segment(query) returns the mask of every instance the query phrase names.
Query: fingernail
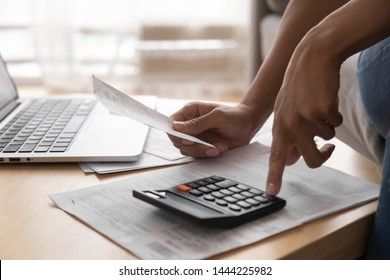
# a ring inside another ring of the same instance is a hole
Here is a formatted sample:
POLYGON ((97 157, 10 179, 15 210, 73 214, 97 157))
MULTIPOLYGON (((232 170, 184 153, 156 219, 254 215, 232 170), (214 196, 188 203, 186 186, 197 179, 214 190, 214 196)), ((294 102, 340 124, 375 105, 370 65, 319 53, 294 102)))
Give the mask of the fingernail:
POLYGON ((335 149, 335 145, 331 144, 325 144, 324 149, 327 151, 333 151, 335 149))
POLYGON ((206 151, 206 156, 211 157, 215 157, 219 155, 221 153, 216 149, 210 149, 206 151))
POLYGON ((184 122, 174 121, 172 124, 174 129, 179 130, 184 130, 186 128, 186 124, 184 122))
POLYGON ((187 146, 191 145, 194 145, 195 143, 195 142, 185 139, 183 139, 182 142, 183 145, 189 145, 187 146))
POLYGON ((275 195, 277 190, 276 191, 276 187, 273 183, 269 183, 266 188, 266 191, 267 195, 273 196, 275 195))
POLYGON ((215 146, 218 151, 222 153, 223 152, 227 151, 228 149, 229 148, 225 145, 221 144, 216 144, 215 146))

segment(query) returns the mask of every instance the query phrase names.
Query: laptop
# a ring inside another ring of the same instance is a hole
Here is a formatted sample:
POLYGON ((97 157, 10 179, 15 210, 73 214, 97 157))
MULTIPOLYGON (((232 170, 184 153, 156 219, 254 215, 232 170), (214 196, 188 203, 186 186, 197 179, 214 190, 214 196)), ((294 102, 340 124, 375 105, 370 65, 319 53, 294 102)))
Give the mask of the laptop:
MULTIPOLYGON (((15 84, 8 72, 5 63, 0 54, 0 163, 18 163, 23 162, 27 163, 42 162, 115 162, 134 161, 140 158, 146 141, 149 128, 145 125, 124 117, 111 114, 91 95, 85 94, 55 97, 33 98, 19 98, 15 84)), ((154 108, 158 98, 151 96, 142 96, 138 100, 148 106, 154 108)))

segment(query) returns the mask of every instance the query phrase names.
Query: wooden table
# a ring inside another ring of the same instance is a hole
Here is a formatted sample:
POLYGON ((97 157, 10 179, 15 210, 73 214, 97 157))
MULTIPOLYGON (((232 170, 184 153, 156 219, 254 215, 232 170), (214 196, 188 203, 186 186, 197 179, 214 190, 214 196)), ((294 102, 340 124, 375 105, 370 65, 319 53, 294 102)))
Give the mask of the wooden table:
MULTIPOLYGON (((120 179, 133 173, 129 172, 112 175, 104 175, 84 174, 76 162, 64 164, 0 164, 0 259, 133 259, 135 256, 73 217, 54 206, 48 196, 50 194, 74 190, 100 183, 120 179)), ((214 259, 354 259, 359 257, 363 254, 376 207, 378 202, 374 201, 306 224, 253 244, 212 257, 214 259)), ((363 179, 378 183, 380 182, 380 173, 377 166, 338 141, 334 140, 337 144, 333 157, 328 161, 327 165, 363 179)))

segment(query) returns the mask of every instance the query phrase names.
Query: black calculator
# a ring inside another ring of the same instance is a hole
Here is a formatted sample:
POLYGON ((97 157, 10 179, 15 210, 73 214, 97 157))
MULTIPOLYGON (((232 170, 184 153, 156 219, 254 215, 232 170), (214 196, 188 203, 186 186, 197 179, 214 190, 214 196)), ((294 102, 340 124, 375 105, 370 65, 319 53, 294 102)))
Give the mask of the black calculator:
POLYGON ((159 190, 151 190, 141 191, 133 190, 133 196, 144 201, 161 208, 208 226, 223 227, 233 227, 274 212, 282 208, 286 205, 286 201, 281 198, 268 196, 262 191, 258 189, 223 177, 214 175, 193 181, 177 185, 167 189, 159 190))

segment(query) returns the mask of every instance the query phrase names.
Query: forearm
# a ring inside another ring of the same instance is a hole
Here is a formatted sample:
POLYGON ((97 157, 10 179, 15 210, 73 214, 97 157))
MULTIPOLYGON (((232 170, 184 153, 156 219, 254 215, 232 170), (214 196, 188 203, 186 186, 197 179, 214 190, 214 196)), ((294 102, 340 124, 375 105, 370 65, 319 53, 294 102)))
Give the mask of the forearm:
POLYGON ((329 14, 349 1, 345 0, 291 0, 282 18, 281 24, 273 45, 270 52, 264 61, 248 91, 241 103, 246 104, 250 109, 254 119, 256 120, 256 130, 259 129, 273 111, 273 106, 283 80, 284 74, 290 59, 296 47, 306 33, 314 26, 329 14))
POLYGON ((310 31, 303 39, 297 49, 297 52, 311 52, 321 59, 325 59, 327 62, 336 63, 337 67, 350 56, 382 40, 390 35, 390 0, 353 0, 328 16, 310 31))

